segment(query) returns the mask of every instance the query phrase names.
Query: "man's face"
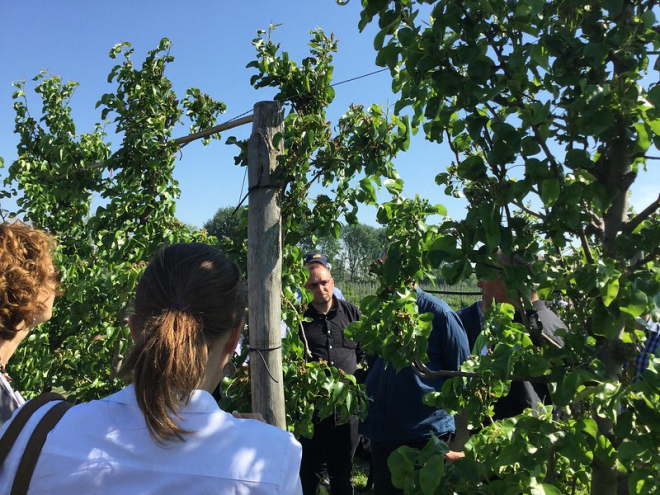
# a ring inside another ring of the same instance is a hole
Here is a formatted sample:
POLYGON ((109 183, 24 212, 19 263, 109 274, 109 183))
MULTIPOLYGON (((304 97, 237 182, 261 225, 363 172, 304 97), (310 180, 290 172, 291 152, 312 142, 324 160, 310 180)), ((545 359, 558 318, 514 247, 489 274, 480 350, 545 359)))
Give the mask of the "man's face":
POLYGON ((332 300, 334 285, 334 281, 328 269, 318 263, 313 263, 308 266, 310 274, 305 287, 313 293, 315 303, 321 305, 326 304, 332 300))
POLYGON ((502 272, 500 271, 496 277, 496 278, 489 280, 479 280, 477 284, 482 290, 482 299, 488 307, 494 302, 497 304, 506 303, 511 303, 506 287, 503 280, 502 272))

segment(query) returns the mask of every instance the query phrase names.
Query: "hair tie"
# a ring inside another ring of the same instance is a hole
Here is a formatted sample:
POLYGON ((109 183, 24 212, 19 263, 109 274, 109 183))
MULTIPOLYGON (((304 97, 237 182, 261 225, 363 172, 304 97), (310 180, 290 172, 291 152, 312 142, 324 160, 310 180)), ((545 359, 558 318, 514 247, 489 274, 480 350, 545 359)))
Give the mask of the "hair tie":
POLYGON ((174 309, 179 309, 184 311, 188 309, 189 309, 190 305, 186 303, 176 302, 171 302, 170 307, 174 309))

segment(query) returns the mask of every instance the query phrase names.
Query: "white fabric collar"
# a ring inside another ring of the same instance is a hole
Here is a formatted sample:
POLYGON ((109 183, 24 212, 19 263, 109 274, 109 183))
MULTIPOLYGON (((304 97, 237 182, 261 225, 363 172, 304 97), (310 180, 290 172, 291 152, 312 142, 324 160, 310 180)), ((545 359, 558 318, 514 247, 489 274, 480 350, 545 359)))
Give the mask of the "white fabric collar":
MULTIPOLYGON (((203 390, 194 390, 187 404, 182 404, 179 413, 211 413, 219 410, 219 407, 211 394, 203 390)), ((131 384, 123 389, 101 400, 106 401, 130 405, 138 407, 134 386, 131 384)))

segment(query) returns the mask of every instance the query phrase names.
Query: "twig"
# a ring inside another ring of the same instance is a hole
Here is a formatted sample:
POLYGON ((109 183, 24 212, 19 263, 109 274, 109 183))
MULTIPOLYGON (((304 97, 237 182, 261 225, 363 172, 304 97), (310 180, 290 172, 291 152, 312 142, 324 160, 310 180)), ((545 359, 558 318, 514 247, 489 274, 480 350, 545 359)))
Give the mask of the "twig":
MULTIPOLYGON (((452 378, 456 377, 477 378, 484 377, 483 373, 473 372, 445 370, 431 370, 416 357, 411 367, 415 373, 421 378, 426 379, 441 377, 447 377, 452 378)), ((511 375, 506 378, 502 378, 503 380, 522 381, 530 381, 538 383, 550 383, 551 377, 546 375, 538 377, 522 377, 515 375, 511 375)))
POLYGON ((579 233, 579 235, 585 255, 589 264, 593 264, 595 263, 593 255, 591 251, 589 243, 583 229, 581 229, 579 233))
MULTIPOLYGON (((304 328, 301 320, 299 319, 300 334, 303 341, 305 351, 305 355, 310 359, 314 358, 309 348, 309 345, 305 335, 304 328)), ((298 313, 297 309, 290 301, 285 299, 287 303, 291 308, 294 312, 298 313)))
POLYGON ((638 214, 624 225, 624 231, 629 233, 633 231, 645 220, 652 214, 657 211, 660 206, 660 194, 657 199, 651 203, 648 207, 638 214))
POLYGON ((518 201, 514 200, 512 204, 517 207, 524 211, 526 213, 535 217, 539 219, 543 219, 546 217, 545 216, 532 210, 528 208, 518 201))

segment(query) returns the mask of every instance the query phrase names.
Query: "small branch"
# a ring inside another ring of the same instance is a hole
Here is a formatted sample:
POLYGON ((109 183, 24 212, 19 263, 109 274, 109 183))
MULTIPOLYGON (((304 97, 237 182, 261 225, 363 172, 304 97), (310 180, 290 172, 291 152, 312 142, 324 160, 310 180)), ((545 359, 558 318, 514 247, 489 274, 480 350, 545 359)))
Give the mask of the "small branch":
POLYGON ((460 158, 459 154, 452 140, 451 134, 447 128, 445 132, 447 136, 447 141, 449 145, 450 149, 454 154, 456 159, 456 165, 458 166, 461 161, 460 158))
POLYGON ((495 119, 499 122, 501 122, 503 121, 501 117, 491 106, 488 102, 485 102, 484 105, 491 113, 495 119))
POLYGON ((643 267, 648 263, 652 261, 656 261, 660 253, 660 246, 656 246, 653 250, 644 257, 639 260, 632 265, 631 270, 633 270, 639 267, 643 267))
POLYGON ((584 230, 580 230, 579 234, 581 243, 587 259, 588 263, 593 265, 595 263, 593 255, 591 251, 589 243, 587 238, 584 232, 584 230))
POLYGON ((641 212, 638 214, 624 225, 624 231, 628 233, 633 231, 645 220, 652 214, 656 212, 660 207, 660 194, 657 199, 641 212))
MULTIPOLYGON (((169 142, 171 143, 179 148, 179 149, 193 141, 211 136, 220 132, 227 130, 249 123, 253 121, 253 116, 250 115, 245 117, 224 123, 199 132, 175 139, 169 142)), ((88 169, 91 170, 105 167, 106 162, 98 162, 89 166, 88 169)))
MULTIPOLYGON (((440 377, 445 377, 452 378, 456 377, 475 378, 483 377, 483 373, 462 371, 440 370, 431 370, 416 357, 411 367, 418 376, 423 379, 428 379, 440 377)), ((529 377, 521 377, 516 375, 512 375, 507 378, 503 378, 503 379, 515 381, 530 381, 538 383, 550 383, 551 379, 551 376, 529 377)))
POLYGON ((525 206, 518 201, 514 199, 511 203, 522 210, 526 213, 537 218, 542 220, 545 219, 545 216, 530 209, 525 206))
MULTIPOLYGON (((299 325, 301 338, 303 342, 306 357, 313 360, 313 356, 309 348, 309 345, 306 338, 303 325, 301 320, 299 318, 299 325)), ((287 303, 291 308, 294 312, 298 313, 296 307, 288 300, 286 300, 287 303)))

